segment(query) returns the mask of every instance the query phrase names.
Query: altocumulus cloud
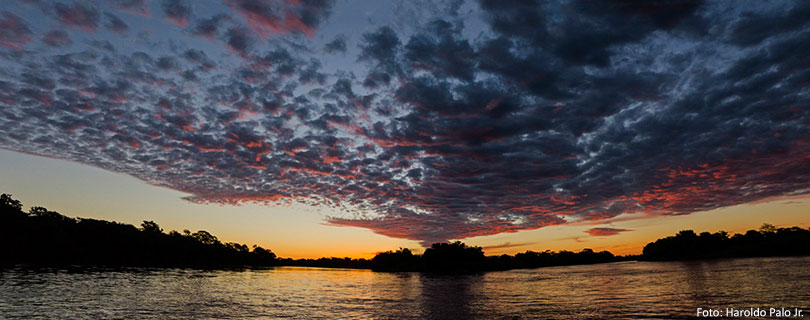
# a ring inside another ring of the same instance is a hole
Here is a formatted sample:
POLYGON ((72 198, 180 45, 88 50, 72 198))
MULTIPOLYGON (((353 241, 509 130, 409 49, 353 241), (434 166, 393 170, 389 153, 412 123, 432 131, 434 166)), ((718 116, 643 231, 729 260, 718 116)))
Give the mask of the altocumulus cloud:
MULTIPOLYGON (((326 218, 329 224, 366 228, 387 236, 431 242, 516 231, 582 221, 596 222, 629 213, 679 215, 810 191, 810 60, 810 5, 803 1, 768 3, 677 1, 580 2, 502 1, 453 2, 448 10, 410 10, 421 23, 402 27, 394 13, 381 13, 380 19, 369 19, 362 32, 354 32, 342 13, 357 11, 356 4, 316 0, 284 1, 236 0, 200 2, 146 1, 10 3, 0 19, 0 148, 79 162, 131 175, 147 182, 188 193, 188 201, 225 204, 298 202, 338 208, 343 214, 326 218)), ((629 230, 597 228, 586 231, 592 235, 610 235, 629 230)))

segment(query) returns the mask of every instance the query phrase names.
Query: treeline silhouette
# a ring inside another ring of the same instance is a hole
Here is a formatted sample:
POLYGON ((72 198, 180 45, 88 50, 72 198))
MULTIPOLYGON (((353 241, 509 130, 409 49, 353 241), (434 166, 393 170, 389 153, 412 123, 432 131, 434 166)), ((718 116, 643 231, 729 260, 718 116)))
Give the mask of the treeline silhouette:
POLYGON ((396 251, 390 251, 377 254, 371 261, 372 270, 383 271, 419 271, 435 273, 465 273, 514 269, 601 263, 625 260, 625 257, 617 257, 607 251, 595 252, 590 249, 585 249, 579 252, 564 251, 554 252, 549 251, 539 252, 528 251, 513 255, 485 256, 481 247, 467 245, 458 241, 453 243, 435 243, 421 255, 413 254, 411 250, 402 248, 396 251))
POLYGON ((276 264, 276 255, 271 251, 255 245, 251 248, 243 244, 229 242, 223 243, 207 231, 201 230, 193 233, 189 231, 164 233, 157 223, 145 220, 140 228, 128 224, 92 219, 67 217, 42 207, 32 207, 27 213, 22 211, 22 203, 3 193, 0 197, 0 265, 20 264, 38 266, 72 265, 173 267, 187 267, 210 268, 253 266, 270 266, 276 264))
POLYGON ((422 254, 414 254, 411 250, 406 248, 378 253, 371 260, 363 259, 339 258, 299 259, 278 259, 278 265, 285 266, 296 266, 338 268, 371 269, 375 271, 400 272, 423 272, 453 274, 503 270, 522 268, 534 268, 550 266, 602 263, 626 260, 629 257, 617 257, 608 251, 595 252, 590 249, 585 249, 578 253, 567 251, 553 252, 549 251, 541 252, 528 251, 514 255, 486 256, 481 247, 467 245, 459 241, 451 243, 435 243, 422 254))
POLYGON ((0 266, 11 265, 54 266, 59 265, 180 267, 211 268, 289 266, 368 269, 395 272, 468 273, 514 269, 601 263, 631 260, 657 261, 743 257, 810 255, 810 230, 798 228, 779 228, 766 224, 762 228, 731 236, 725 232, 695 234, 693 230, 684 230, 675 235, 660 239, 646 245, 641 256, 615 256, 607 251, 596 252, 586 248, 579 252, 563 251, 525 252, 512 255, 486 256, 481 247, 467 245, 461 242, 447 243, 435 243, 420 255, 405 248, 379 253, 372 259, 333 258, 303 259, 278 258, 272 251, 255 245, 250 248, 246 245, 232 242, 222 242, 204 229, 193 233, 187 230, 165 232, 154 221, 144 221, 139 228, 132 225, 93 219, 67 217, 41 207, 33 207, 27 212, 22 211, 22 203, 3 193, 0 197, 0 266))
POLYGON ((0 197, 0 265, 24 265, 43 266, 66 265, 178 267, 214 268, 231 267, 299 266, 314 267, 371 269, 381 271, 420 271, 442 273, 461 273, 561 265, 608 262, 619 259, 609 252, 594 252, 588 248, 578 253, 566 251, 537 253, 529 251, 511 256, 507 255, 486 257, 481 247, 468 246, 460 242, 434 244, 421 255, 414 254, 408 249, 379 253, 372 260, 364 259, 340 258, 299 259, 279 258, 271 251, 255 245, 251 248, 244 244, 220 241, 217 237, 203 230, 192 233, 188 230, 164 232, 156 222, 144 221, 139 228, 132 225, 93 219, 68 217, 42 207, 33 207, 27 212, 22 211, 22 203, 3 193, 0 197))
POLYGON ((681 260, 724 258, 778 256, 797 256, 810 255, 810 230, 797 227, 783 228, 777 228, 769 224, 765 224, 758 230, 749 230, 743 234, 729 235, 725 230, 713 233, 705 232, 698 234, 691 230, 683 230, 675 235, 660 239, 648 244, 644 247, 641 259, 652 261, 681 260))
POLYGON ((372 268, 370 260, 362 258, 358 259, 345 257, 344 258, 332 257, 329 258, 324 257, 316 259, 300 259, 282 258, 278 260, 278 266, 294 266, 309 267, 332 268, 368 269, 372 268))

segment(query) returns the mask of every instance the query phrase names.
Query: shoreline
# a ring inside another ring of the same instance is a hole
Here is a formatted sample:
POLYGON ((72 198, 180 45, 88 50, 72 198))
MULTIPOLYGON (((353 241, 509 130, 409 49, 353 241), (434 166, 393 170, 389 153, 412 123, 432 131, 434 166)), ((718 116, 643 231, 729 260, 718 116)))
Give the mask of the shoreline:
POLYGON ((0 265, 0 272, 7 270, 24 270, 37 271, 54 270, 54 272, 63 271, 97 271, 125 271, 129 269, 144 271, 184 270, 191 271, 242 271, 265 270, 280 268, 290 268, 357 271, 363 270, 380 273, 411 273, 433 275, 466 275, 519 270, 533 270, 553 268, 625 263, 654 263, 658 264, 665 263, 707 263, 737 260, 771 258, 803 258, 810 257, 810 255, 791 255, 789 256, 755 256, 676 260, 649 260, 637 259, 578 264, 545 266, 532 268, 517 268, 497 270, 484 270, 467 273, 447 273, 423 271, 396 271, 376 270, 369 268, 336 267, 320 266, 292 265, 254 266, 212 267, 211 268, 190 266, 151 266, 145 265, 141 266, 133 265, 126 266, 104 265, 32 265, 25 264, 0 265))

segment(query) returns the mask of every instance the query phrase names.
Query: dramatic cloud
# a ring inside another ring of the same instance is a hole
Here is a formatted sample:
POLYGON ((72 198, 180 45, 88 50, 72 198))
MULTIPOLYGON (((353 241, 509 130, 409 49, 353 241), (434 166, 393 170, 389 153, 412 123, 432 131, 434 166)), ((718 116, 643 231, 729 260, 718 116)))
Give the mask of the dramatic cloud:
POLYGON ((333 2, 329 0, 311 0, 289 1, 263 0, 225 0, 232 9, 242 15, 250 27, 263 38, 267 38, 274 33, 303 33, 311 37, 315 35, 315 30, 324 18, 329 16, 333 2))
POLYGON ((189 19, 191 12, 191 8, 189 4, 184 0, 163 0, 162 6, 164 14, 168 20, 177 25, 182 27, 186 26, 187 22, 189 19))
POLYGON ((220 14, 209 18, 198 21, 195 26, 193 32, 198 35, 202 36, 212 41, 217 34, 219 30, 220 26, 223 21, 230 21, 230 16, 220 14))
POLYGON ((47 33, 43 36, 42 41, 47 45, 51 47, 60 47, 70 45, 72 42, 67 32, 63 30, 54 30, 47 33))
POLYGON ((228 48, 235 52, 236 52, 243 56, 247 55, 248 51, 255 41, 252 38, 249 34, 246 29, 238 27, 231 27, 226 33, 227 42, 228 48))
POLYGON ((57 3, 54 5, 54 9, 60 21, 67 26, 79 28, 89 33, 93 33, 97 29, 100 18, 99 10, 88 3, 80 2, 73 5, 66 5, 61 3, 57 3))
POLYGON ((134 14, 138 14, 142 15, 146 17, 151 17, 151 13, 146 4, 146 0, 111 0, 111 5, 117 9, 130 13, 134 14))
MULTIPOLYGON (((647 1, 484 1, 435 5, 408 18, 421 23, 396 24, 395 4, 381 3, 382 11, 362 22, 345 18, 363 10, 356 2, 228 0, 192 10, 190 1, 114 1, 93 7, 84 2, 57 3, 37 17, 28 12, 3 12, 0 35, 0 148, 70 160, 131 175, 146 182, 189 193, 188 201, 221 204, 298 202, 337 209, 338 215, 327 217, 328 224, 366 228, 387 236, 432 242, 532 229, 574 222, 596 223, 625 214, 679 215, 810 192, 810 41, 810 7, 803 1, 743 5, 735 2, 647 1), (49 19, 70 27, 60 31, 24 23, 49 19), (149 19, 149 12, 161 12, 169 19, 149 19), (41 35, 42 43, 26 45, 34 34, 41 35)), ((593 236, 608 236, 631 230, 596 227, 585 232, 593 236)))
POLYGON ((118 34, 125 33, 128 29, 128 25, 122 20, 116 16, 111 14, 106 13, 105 16, 107 20, 107 24, 105 26, 111 31, 115 33, 120 33, 118 34))
POLYGON ((0 46, 17 50, 19 50, 26 44, 31 41, 31 32, 27 25, 24 21, 14 14, 6 11, 2 13, 3 18, 0 21, 0 46))
POLYGON ((338 53, 338 52, 342 53, 346 52, 346 40, 344 36, 340 36, 329 42, 325 45, 324 46, 324 51, 327 53, 338 53))

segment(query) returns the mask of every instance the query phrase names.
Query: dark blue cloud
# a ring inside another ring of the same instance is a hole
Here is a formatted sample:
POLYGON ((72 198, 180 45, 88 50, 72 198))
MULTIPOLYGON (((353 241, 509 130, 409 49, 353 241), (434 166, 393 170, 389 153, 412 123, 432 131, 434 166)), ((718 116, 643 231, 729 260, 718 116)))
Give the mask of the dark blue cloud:
POLYGON ((193 30, 194 33, 209 39, 212 39, 217 36, 221 26, 224 21, 230 21, 230 17, 226 15, 222 14, 218 14, 208 18, 198 21, 194 27, 193 30))
POLYGON ((71 5, 60 3, 55 3, 53 7, 59 21, 63 24, 67 26, 79 28, 89 33, 95 32, 99 23, 101 14, 96 7, 89 3, 80 2, 71 5))
POLYGON ((112 32, 121 34, 128 31, 128 25, 122 20, 113 14, 105 13, 105 17, 108 22, 104 25, 112 32))
MULTIPOLYGON (((810 51, 807 6, 800 2, 746 7, 730 2, 673 1, 649 3, 632 1, 600 2, 481 1, 474 4, 449 3, 411 27, 372 23, 359 32, 347 21, 336 21, 342 10, 358 10, 350 5, 325 1, 229 1, 192 10, 193 2, 173 1, 150 2, 126 0, 92 6, 83 2, 55 3, 40 18, 71 27, 54 30, 52 25, 33 26, 31 13, 3 12, 0 57, 0 148, 67 159, 134 176, 150 183, 189 193, 188 200, 201 203, 296 202, 337 208, 341 214, 326 219, 330 224, 363 227, 384 235, 430 242, 531 229, 579 221, 598 222, 628 213, 685 214, 776 197, 808 193, 810 180, 810 116, 808 112, 810 68, 804 53, 810 51), (184 28, 148 16, 157 11, 184 28), (42 43, 30 43, 34 34, 41 34, 42 43), (102 22, 109 32, 94 32, 102 22)), ((609 235, 631 230, 594 228, 588 234, 609 235)))
POLYGON ((135 14, 139 14, 147 17, 151 17, 151 13, 146 3, 146 0, 111 0, 110 3, 114 8, 130 13, 135 14))
POLYGON ((28 27, 27 23, 16 15, 10 12, 4 11, 0 20, 0 46, 19 50, 26 44, 31 41, 32 32, 28 27))
POLYGON ((345 53, 346 51, 346 41, 345 36, 339 36, 334 39, 326 44, 324 47, 324 51, 327 53, 345 53))
POLYGON ((47 45, 53 47, 61 47, 71 45, 72 41, 69 36, 68 33, 63 30, 54 30, 47 33, 42 37, 42 41, 47 45))
POLYGON ((183 27, 187 24, 191 14, 191 5, 184 0, 162 0, 162 6, 163 12, 168 20, 177 25, 183 27))

